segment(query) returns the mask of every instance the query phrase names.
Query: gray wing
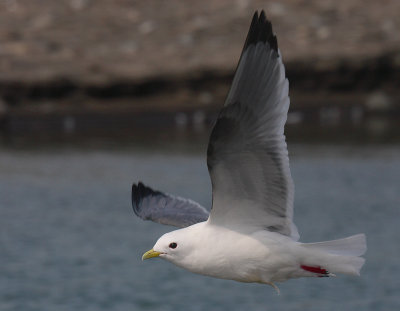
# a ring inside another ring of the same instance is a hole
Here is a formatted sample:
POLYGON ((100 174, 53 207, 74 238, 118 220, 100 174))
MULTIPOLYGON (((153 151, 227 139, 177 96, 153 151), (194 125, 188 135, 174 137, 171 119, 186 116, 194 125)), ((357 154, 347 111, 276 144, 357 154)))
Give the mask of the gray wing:
POLYGON ((132 185, 132 204, 135 214, 139 217, 145 220, 151 220, 158 223, 180 227, 186 227, 196 223, 204 221, 208 219, 209 214, 207 210, 199 204, 191 200, 174 196, 158 191, 152 189, 140 182, 132 185))
POLYGON ((289 106, 288 83, 275 36, 272 31, 272 27, 262 10, 259 17, 257 11, 253 18, 243 51, 227 98, 211 134, 207 154, 207 162, 213 188, 213 205, 210 215, 210 223, 238 228, 247 228, 248 230, 265 229, 298 239, 298 232, 292 221, 294 188, 289 167, 288 153, 284 133, 284 126, 289 106))

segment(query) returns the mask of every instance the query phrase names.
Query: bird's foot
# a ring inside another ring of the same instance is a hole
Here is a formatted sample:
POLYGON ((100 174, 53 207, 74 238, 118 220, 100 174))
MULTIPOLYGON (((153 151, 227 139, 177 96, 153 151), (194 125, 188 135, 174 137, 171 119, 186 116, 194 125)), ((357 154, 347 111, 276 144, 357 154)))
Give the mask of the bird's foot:
POLYGON ((280 290, 274 283, 270 282, 267 282, 269 283, 265 283, 273 287, 277 293, 277 295, 280 295, 280 290))

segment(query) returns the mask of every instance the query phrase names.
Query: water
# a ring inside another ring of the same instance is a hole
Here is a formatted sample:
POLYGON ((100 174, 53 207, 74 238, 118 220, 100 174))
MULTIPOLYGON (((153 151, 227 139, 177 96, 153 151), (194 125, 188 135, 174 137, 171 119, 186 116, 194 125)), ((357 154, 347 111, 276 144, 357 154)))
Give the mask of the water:
POLYGON ((194 275, 159 259, 142 262, 140 258, 143 252, 151 248, 158 237, 173 228, 139 220, 133 215, 130 202, 130 188, 133 181, 141 180, 159 189, 191 198, 206 206, 210 205, 210 184, 204 158, 202 152, 175 153, 173 144, 170 149, 130 148, 112 150, 96 149, 0 150, 0 310, 82 310, 257 310, 399 310, 400 266, 399 188, 400 174, 400 148, 393 146, 350 147, 297 145, 290 148, 293 177, 296 185, 295 218, 303 241, 308 242, 338 238, 361 232, 366 232, 369 247, 361 277, 346 277, 292 280, 280 285, 281 295, 277 295, 268 285, 246 284, 194 275))

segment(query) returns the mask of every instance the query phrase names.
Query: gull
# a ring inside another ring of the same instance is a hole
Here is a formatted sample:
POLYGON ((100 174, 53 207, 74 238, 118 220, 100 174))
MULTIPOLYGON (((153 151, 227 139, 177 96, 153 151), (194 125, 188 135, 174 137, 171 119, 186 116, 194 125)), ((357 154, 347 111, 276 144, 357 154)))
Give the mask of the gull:
POLYGON ((194 273, 242 282, 269 284, 279 291, 275 283, 302 277, 329 277, 337 274, 358 275, 365 260, 361 257, 366 251, 365 234, 359 234, 341 239, 315 243, 300 243, 297 229, 293 221, 293 210, 294 188, 289 166, 288 152, 284 134, 284 128, 289 107, 288 83, 277 42, 270 22, 263 11, 259 14, 255 11, 240 59, 228 95, 211 133, 207 151, 207 164, 212 185, 212 207, 210 213, 199 204, 191 200, 156 191, 140 182, 132 185, 132 203, 135 214, 141 218, 182 228, 162 235, 152 249, 144 253, 142 260, 159 257, 194 273))

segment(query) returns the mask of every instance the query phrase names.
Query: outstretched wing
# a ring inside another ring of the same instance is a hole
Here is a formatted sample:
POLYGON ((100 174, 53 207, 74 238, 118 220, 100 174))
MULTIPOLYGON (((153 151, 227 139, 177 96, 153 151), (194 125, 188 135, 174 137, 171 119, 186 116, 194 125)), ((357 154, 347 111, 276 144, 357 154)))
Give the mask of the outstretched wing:
POLYGON ((292 221, 294 188, 289 167, 288 153, 284 133, 284 126, 289 106, 288 83, 275 36, 272 31, 272 27, 262 10, 260 16, 255 12, 251 25, 228 96, 211 134, 207 154, 207 162, 213 188, 213 205, 210 215, 210 223, 249 230, 265 229, 298 239, 298 232, 292 221))
POLYGON ((145 220, 151 220, 158 223, 180 227, 186 227, 196 223, 204 221, 208 219, 209 214, 207 210, 199 204, 191 200, 174 196, 158 191, 152 189, 140 182, 132 185, 132 204, 135 214, 139 217, 145 220))

